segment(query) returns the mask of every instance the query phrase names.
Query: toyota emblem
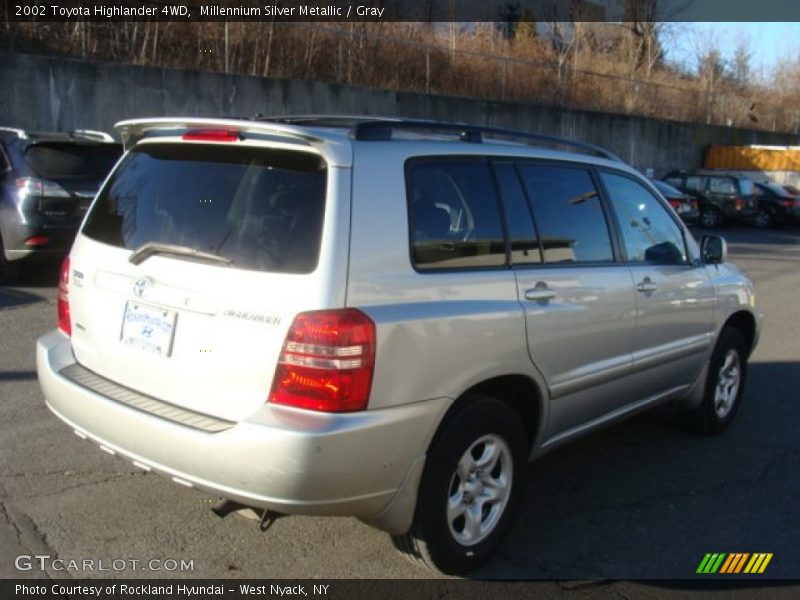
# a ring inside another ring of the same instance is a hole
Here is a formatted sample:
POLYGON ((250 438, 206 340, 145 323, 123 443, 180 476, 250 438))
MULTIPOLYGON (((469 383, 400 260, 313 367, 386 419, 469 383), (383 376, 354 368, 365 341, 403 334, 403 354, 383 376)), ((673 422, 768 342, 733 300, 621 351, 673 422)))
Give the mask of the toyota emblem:
POLYGON ((146 289, 150 286, 152 282, 149 278, 141 278, 135 282, 133 292, 138 297, 142 297, 146 289))

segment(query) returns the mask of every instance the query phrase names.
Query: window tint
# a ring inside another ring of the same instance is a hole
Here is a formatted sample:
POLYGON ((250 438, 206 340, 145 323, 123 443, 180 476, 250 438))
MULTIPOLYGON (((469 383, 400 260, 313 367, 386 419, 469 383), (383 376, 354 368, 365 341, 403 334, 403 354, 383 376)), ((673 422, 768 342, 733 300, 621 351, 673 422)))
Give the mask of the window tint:
POLYGON ((512 163, 496 163, 494 166, 501 197, 507 222, 507 228, 511 249, 511 260, 513 264, 538 264, 542 263, 538 239, 534 226, 529 206, 515 168, 512 163))
POLYGON ((599 197, 588 171, 577 168, 520 164, 520 171, 532 208, 544 252, 545 263, 606 262, 613 261, 612 247, 607 224, 599 197))
POLYGON ((626 177, 605 173, 601 175, 618 218, 623 237, 628 260, 632 262, 645 262, 661 264, 681 264, 686 262, 686 255, 683 237, 680 230, 661 203, 645 187, 626 177))
POLYGON ((460 160, 434 160, 427 162, 415 161, 411 163, 409 178, 409 196, 413 261, 418 268, 425 269, 498 266, 506 264, 505 241, 488 161, 464 159, 460 160))
POLYGON ((668 177, 664 179, 665 183, 676 188, 680 188, 681 187, 683 183, 682 178, 678 177, 668 177))
POLYGON ((178 245, 228 258, 234 268, 281 272, 304 273, 316 268, 321 239, 327 171, 324 162, 316 155, 282 150, 239 148, 221 145, 159 143, 142 145, 129 154, 93 207, 83 230, 84 234, 101 242, 133 250, 149 242, 178 245))
POLYGON ((689 176, 686 180, 686 189, 694 191, 704 191, 706 186, 706 182, 707 178, 698 176, 689 176))
POLYGON ((736 194, 736 190, 734 180, 727 178, 712 177, 709 181, 709 192, 721 194, 729 194, 731 195, 736 194))
POLYGON ((55 142, 53 143, 41 143, 29 146, 25 153, 25 159, 34 171, 43 177, 49 179, 82 178, 97 180, 105 179, 111 169, 122 154, 122 146, 118 144, 102 144, 68 143, 55 142))

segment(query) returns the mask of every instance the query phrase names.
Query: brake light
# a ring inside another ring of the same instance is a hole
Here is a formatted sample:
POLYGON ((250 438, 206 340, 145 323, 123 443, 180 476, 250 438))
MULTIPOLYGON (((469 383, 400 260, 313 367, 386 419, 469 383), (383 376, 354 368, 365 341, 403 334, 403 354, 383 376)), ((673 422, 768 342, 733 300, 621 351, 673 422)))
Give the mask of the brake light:
POLYGON ((735 206, 736 210, 740 210, 744 208, 746 205, 746 201, 742 198, 738 198, 737 196, 734 201, 735 206))
POLYGON ((230 142, 234 142, 240 139, 239 131, 222 129, 198 129, 186 132, 182 137, 183 140, 192 141, 230 142))
POLYGON ((296 317, 287 334, 275 373, 269 402, 324 412, 351 412, 365 409, 369 399, 374 368, 376 336, 374 322, 364 313, 356 309, 344 309, 304 312, 296 317))
POLYGON ((680 199, 676 198, 667 198, 668 202, 672 208, 677 209, 681 206, 682 202, 680 199))
POLYGON ((61 267, 58 286, 57 297, 58 323, 58 328, 67 335, 71 336, 71 325, 69 299, 69 283, 70 259, 68 255, 64 260, 61 267))
POLYGON ((787 208, 793 208, 795 205, 795 200, 791 199, 785 199, 783 202, 784 207, 787 208))
POLYGON ((42 246, 48 244, 50 240, 50 238, 46 236, 35 236, 25 240, 25 243, 27 246, 34 247, 42 246))
POLYGON ((693 212, 699 209, 699 204, 697 200, 693 199, 690 202, 693 212))

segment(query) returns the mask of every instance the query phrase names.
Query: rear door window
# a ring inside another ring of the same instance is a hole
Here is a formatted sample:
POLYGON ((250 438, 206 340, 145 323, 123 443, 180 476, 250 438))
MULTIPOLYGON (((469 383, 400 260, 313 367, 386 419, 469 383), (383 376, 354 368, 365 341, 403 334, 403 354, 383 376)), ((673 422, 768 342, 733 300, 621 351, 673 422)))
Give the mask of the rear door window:
POLYGON ((408 168, 408 197, 410 218, 412 259, 416 268, 422 270, 487 267, 506 265, 505 237, 488 161, 484 159, 460 158, 448 159, 417 159, 410 162, 408 168))
POLYGON ((611 263, 614 259, 607 220, 596 188, 590 174, 586 169, 580 168, 520 163, 520 172, 532 209, 544 253, 544 262, 549 264, 570 263, 611 263))
POLYGON ((231 267, 272 272, 305 273, 312 271, 318 262, 325 202, 327 171, 324 160, 314 154, 273 149, 202 144, 151 143, 138 146, 128 154, 96 202, 87 218, 83 233, 100 242, 132 250, 149 243, 173 245, 217 255, 230 260, 231 267))
POLYGON ((712 193, 728 195, 736 195, 736 190, 734 180, 729 178, 712 177, 709 181, 709 192, 712 193))
POLYGON ((688 176, 686 179, 686 189, 693 191, 699 191, 701 192, 705 190, 707 182, 707 178, 699 176, 688 176))
POLYGON ((39 143, 29 146, 25 152, 25 160, 34 171, 43 178, 56 180, 67 179, 85 179, 100 180, 104 179, 122 154, 122 145, 108 143, 96 144, 53 142, 54 143, 39 143))

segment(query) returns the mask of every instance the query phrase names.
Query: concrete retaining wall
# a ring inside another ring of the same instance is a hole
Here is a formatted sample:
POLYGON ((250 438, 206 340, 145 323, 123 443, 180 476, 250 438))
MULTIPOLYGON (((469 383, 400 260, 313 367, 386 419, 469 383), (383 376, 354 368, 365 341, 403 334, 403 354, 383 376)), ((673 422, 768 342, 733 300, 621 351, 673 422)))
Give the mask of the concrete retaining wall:
POLYGON ((582 140, 606 147, 642 171, 652 170, 657 176, 673 168, 701 167, 705 147, 710 144, 798 144, 798 136, 793 135, 663 121, 652 119, 511 103, 493 102, 353 87, 327 83, 257 77, 91 62, 73 59, 17 54, 0 54, 0 125, 46 130, 68 130, 82 128, 110 130, 115 122, 127 118, 171 115, 192 116, 249 116, 253 115, 327 113, 395 115, 468 122, 501 127, 510 127, 582 140))

